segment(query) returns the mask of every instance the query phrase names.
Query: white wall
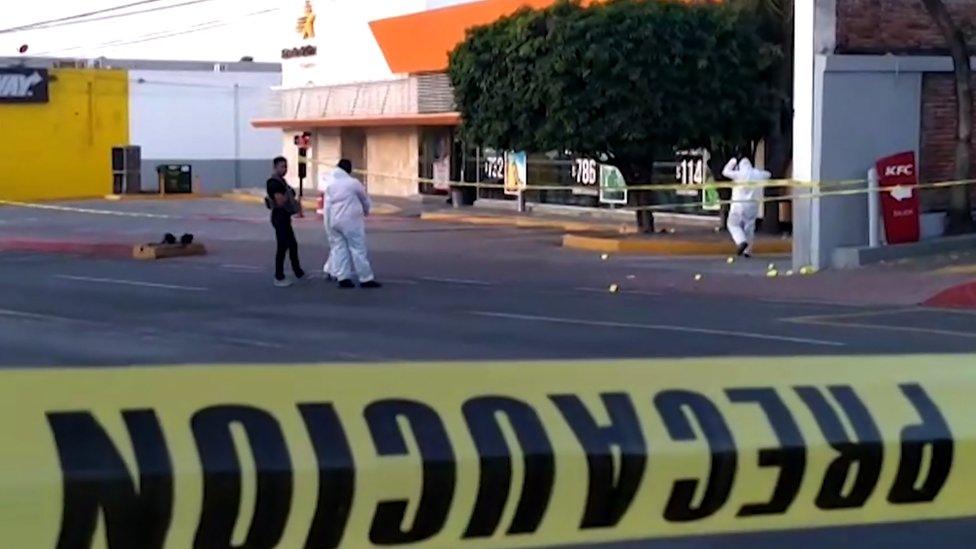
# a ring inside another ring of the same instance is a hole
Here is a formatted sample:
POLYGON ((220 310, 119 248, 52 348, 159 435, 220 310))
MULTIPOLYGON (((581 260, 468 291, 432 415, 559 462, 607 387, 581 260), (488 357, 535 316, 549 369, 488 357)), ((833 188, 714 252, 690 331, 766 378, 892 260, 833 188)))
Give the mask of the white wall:
POLYGON ((309 85, 323 86, 390 79, 398 77, 390 70, 369 26, 370 21, 420 12, 429 9, 469 2, 473 0, 313 0, 313 7, 316 13, 316 38, 305 43, 294 30, 295 21, 304 12, 304 0, 287 0, 284 10, 290 17, 281 25, 287 30, 282 36, 282 48, 300 47, 307 44, 316 45, 318 52, 316 56, 283 60, 283 87, 299 87, 309 85))
POLYGON ((266 159, 280 152, 280 131, 258 130, 251 127, 250 121, 263 115, 273 98, 271 88, 279 84, 281 75, 273 72, 258 73, 187 71, 130 71, 130 143, 142 146, 142 157, 148 159, 202 159, 207 160, 266 159), (235 84, 238 98, 235 114, 235 84))
POLYGON ((156 70, 130 70, 129 75, 130 143, 142 147, 143 190, 150 191, 159 188, 155 172, 157 165, 178 163, 192 165, 194 191, 202 193, 218 193, 241 187, 260 187, 270 170, 270 160, 281 153, 281 130, 259 130, 251 127, 251 120, 265 116, 275 97, 271 87, 280 85, 280 72, 231 72, 156 70))

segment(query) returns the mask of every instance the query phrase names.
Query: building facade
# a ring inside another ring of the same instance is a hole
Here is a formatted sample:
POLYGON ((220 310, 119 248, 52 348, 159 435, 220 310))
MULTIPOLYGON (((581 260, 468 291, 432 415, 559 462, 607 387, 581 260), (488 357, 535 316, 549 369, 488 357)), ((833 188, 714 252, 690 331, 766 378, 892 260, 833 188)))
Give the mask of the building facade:
MULTIPOLYGON (((794 145, 794 177, 799 180, 828 181, 863 179, 875 160, 901 151, 916 152, 920 182, 952 180, 956 109, 951 61, 943 38, 919 0, 816 0, 796 3, 796 51, 794 145)), ((867 195, 794 200, 794 263, 826 267, 836 263, 837 248, 862 246, 868 243, 867 195)), ((976 19, 976 3, 966 0, 945 0, 959 27, 971 28, 976 19)), ((945 205, 945 192, 922 191, 923 208, 939 227, 945 205)))
MULTIPOLYGON (((312 133, 310 178, 314 181, 320 170, 329 169, 341 158, 350 158, 357 169, 369 172, 365 178, 371 194, 412 197, 422 191, 417 176, 459 178, 466 159, 454 146, 453 133, 460 120, 453 103, 453 95, 446 73, 449 52, 464 38, 467 28, 489 23, 526 5, 544 8, 553 0, 405 0, 401 2, 360 2, 341 0, 329 3, 293 0, 293 9, 299 19, 292 41, 283 46, 283 83, 273 109, 252 122, 256 128, 280 128, 283 155, 297 162, 297 150, 293 143, 294 135, 305 131, 312 133), (310 19, 316 23, 313 30, 306 25, 310 19)), ((291 184, 298 184, 293 173, 291 184)))
POLYGON ((194 192, 217 193, 261 184, 267 176, 269 159, 280 153, 279 133, 255 130, 249 123, 272 100, 271 88, 280 84, 281 73, 279 64, 152 61, 98 59, 0 58, 0 75, 22 73, 43 75, 46 94, 43 101, 0 101, 0 169, 6 174, 0 189, 1 199, 24 200, 100 197, 113 192, 112 148, 135 145, 141 147, 141 190, 158 190, 157 165, 186 163, 192 167, 194 192))

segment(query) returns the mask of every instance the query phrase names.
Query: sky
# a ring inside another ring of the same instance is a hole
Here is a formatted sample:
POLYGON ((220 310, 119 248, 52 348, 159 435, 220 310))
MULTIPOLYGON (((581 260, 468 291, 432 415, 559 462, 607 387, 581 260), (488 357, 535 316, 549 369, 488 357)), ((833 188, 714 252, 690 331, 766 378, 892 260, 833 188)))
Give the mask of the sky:
MULTIPOLYGON (((302 15, 304 0, 162 0, 128 8, 128 12, 187 3, 193 4, 143 14, 40 30, 0 32, 0 57, 17 56, 21 45, 28 45, 28 55, 90 58, 99 57, 122 58, 233 61, 249 55, 257 61, 280 61, 281 48, 293 42, 296 19, 302 15)), ((0 20, 0 30, 132 3, 139 0, 1 0, 3 16, 0 20), (6 7, 9 3, 17 3, 16 11, 6 7)), ((313 0, 319 23, 328 18, 329 10, 353 9, 363 3, 396 5, 399 0, 313 0)), ((427 0, 430 8, 472 0, 427 0)))

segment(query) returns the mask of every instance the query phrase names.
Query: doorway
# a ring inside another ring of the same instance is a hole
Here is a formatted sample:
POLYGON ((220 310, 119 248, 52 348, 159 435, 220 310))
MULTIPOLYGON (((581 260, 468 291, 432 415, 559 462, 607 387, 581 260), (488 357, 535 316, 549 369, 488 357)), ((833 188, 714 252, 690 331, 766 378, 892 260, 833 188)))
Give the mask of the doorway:
POLYGON ((367 143, 365 131, 361 128, 342 128, 340 135, 340 151, 341 157, 350 160, 353 166, 354 170, 362 170, 354 174, 361 180, 364 185, 368 185, 368 175, 364 173, 367 168, 367 143))

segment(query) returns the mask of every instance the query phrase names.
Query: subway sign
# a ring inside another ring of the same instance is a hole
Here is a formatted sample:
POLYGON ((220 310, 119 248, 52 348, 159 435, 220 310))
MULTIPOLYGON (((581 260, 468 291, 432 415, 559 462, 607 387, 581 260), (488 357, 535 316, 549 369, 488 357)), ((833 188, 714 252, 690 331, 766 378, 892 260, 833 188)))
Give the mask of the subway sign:
POLYGON ((19 68, 0 68, 0 103, 47 103, 49 99, 49 72, 45 69, 19 68))

